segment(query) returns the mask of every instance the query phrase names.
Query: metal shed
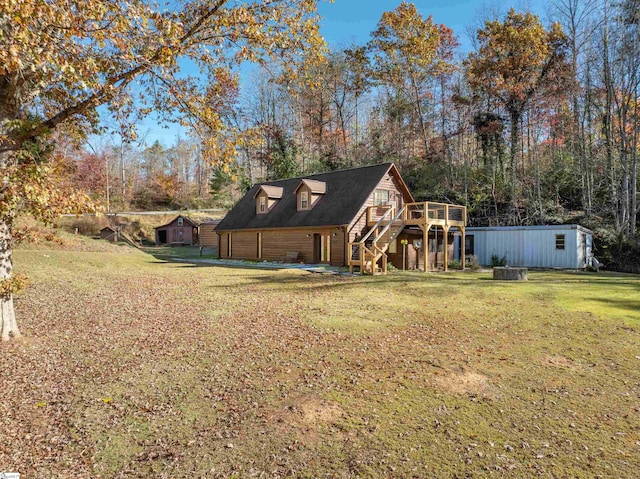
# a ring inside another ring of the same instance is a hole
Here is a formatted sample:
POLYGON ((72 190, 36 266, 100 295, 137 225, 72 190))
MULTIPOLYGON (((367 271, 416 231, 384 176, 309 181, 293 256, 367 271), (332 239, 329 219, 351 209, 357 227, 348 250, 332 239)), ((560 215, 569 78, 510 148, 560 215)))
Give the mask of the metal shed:
POLYGON ((592 232, 579 225, 547 225, 543 226, 485 227, 468 227, 466 231, 466 255, 474 255, 480 264, 488 266, 492 264, 492 256, 505 257, 508 266, 543 268, 580 269, 585 267, 589 258, 592 254, 592 232))

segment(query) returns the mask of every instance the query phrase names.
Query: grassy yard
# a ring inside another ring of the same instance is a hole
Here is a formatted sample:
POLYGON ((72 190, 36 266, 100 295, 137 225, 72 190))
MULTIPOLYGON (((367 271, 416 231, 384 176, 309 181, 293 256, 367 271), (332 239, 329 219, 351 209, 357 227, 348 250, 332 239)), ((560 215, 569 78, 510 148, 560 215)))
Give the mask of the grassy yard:
POLYGON ((640 276, 530 271, 527 283, 497 283, 486 273, 415 274, 397 273, 382 277, 336 277, 297 271, 243 269, 170 263, 139 251, 75 252, 37 249, 16 252, 17 270, 30 273, 31 285, 15 301, 25 341, 0 345, 2 398, 0 402, 0 471, 20 471, 25 478, 253 477, 508 478, 637 478, 640 470, 640 276))
POLYGON ((161 260, 168 261, 184 260, 188 262, 190 260, 213 259, 217 259, 217 248, 205 247, 201 250, 199 246, 155 246, 143 248, 143 251, 161 260))

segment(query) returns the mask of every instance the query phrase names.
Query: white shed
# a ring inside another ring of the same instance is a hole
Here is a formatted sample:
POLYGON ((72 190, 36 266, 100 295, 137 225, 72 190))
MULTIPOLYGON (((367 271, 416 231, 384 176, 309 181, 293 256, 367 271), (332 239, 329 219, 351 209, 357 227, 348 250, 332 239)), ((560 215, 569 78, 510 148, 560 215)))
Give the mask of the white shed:
POLYGON ((507 265, 512 266, 542 268, 580 269, 586 266, 588 259, 592 253, 592 232, 579 225, 547 225, 544 226, 484 227, 467 227, 466 232, 466 255, 475 255, 481 265, 491 266, 493 256, 506 257, 507 265))

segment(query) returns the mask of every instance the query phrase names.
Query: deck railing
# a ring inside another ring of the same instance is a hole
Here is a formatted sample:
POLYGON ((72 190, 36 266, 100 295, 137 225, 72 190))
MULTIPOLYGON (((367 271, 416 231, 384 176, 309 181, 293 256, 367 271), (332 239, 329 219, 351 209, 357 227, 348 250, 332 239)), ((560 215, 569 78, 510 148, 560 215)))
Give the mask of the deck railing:
POLYGON ((444 203, 435 203, 428 201, 418 203, 407 203, 406 210, 405 221, 412 223, 427 222, 442 224, 464 224, 467 216, 467 211, 466 207, 457 205, 451 205, 444 203))
MULTIPOLYGON (((403 221, 410 224, 428 223, 460 225, 466 223, 466 207, 458 205, 430 202, 417 202, 415 203, 407 203, 404 207, 404 212, 402 216, 403 221)), ((368 224, 378 220, 383 216, 387 216, 380 214, 387 209, 393 209, 393 206, 373 206, 368 208, 367 216, 368 224)))

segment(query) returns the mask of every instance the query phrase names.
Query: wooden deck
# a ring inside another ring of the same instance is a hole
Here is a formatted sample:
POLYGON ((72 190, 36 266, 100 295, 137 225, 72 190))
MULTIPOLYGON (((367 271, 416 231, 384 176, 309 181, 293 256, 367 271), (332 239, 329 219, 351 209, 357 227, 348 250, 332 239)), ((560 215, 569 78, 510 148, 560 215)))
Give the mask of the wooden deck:
MULTIPOLYGON (((454 228, 462 232, 461 255, 461 263, 464 270, 465 255, 464 242, 466 223, 466 206, 431 202, 406 203, 398 212, 394 206, 372 206, 367 209, 367 224, 371 230, 359 241, 348 244, 348 263, 352 274, 355 266, 359 268, 361 274, 385 274, 387 270, 387 252, 390 245, 406 227, 418 227, 422 231, 423 265, 423 271, 429 271, 428 259, 429 231, 433 228, 441 228, 447 238, 450 228, 454 228)), ((447 247, 445 242, 443 264, 443 270, 446 271, 448 266, 447 247)))

